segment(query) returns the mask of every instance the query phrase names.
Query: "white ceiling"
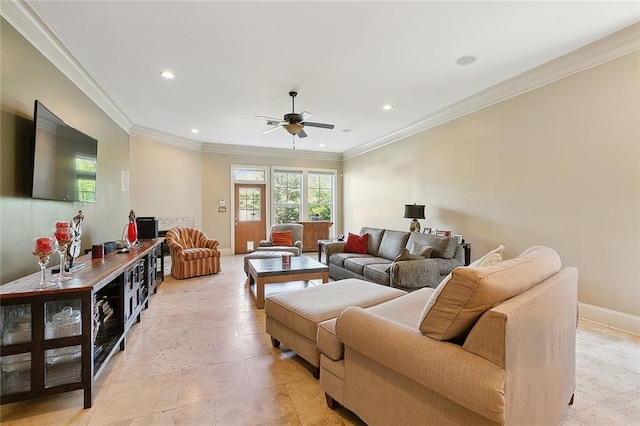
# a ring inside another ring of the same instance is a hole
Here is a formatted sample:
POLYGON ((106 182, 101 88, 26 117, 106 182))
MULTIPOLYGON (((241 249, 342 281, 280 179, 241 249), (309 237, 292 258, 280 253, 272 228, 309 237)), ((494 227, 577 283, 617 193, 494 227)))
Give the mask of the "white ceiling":
POLYGON ((394 2, 298 1, 294 2, 144 1, 31 1, 29 2, 134 126, 197 142, 281 148, 291 148, 293 138, 283 129, 260 135, 268 126, 255 115, 278 117, 292 111, 288 91, 297 90, 296 110, 315 113, 311 121, 335 123, 335 130, 307 128, 308 138, 295 141, 298 149, 339 153, 392 135, 454 103, 639 21, 638 1, 612 2, 573 1, 569 2, 394 2), (455 64, 456 59, 464 55, 476 56, 478 61, 464 68, 455 64), (164 81, 159 75, 160 70, 172 70, 177 78, 164 81), (394 104, 392 111, 382 111, 383 104, 394 104), (191 127, 200 129, 197 135, 190 133, 191 127))

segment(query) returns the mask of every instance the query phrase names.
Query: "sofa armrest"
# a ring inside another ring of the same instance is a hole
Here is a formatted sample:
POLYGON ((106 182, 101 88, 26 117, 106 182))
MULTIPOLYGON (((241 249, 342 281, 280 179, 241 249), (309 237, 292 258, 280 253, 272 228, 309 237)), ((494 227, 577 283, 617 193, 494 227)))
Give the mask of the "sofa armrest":
POLYGON ((301 240, 297 240, 294 244, 294 247, 297 247, 299 252, 298 255, 302 255, 301 254, 303 250, 303 242, 301 240))
POLYGON ((456 344, 435 340, 421 334, 419 330, 413 329, 377 315, 358 307, 348 307, 339 316, 336 323, 336 336, 345 346, 345 368, 348 368, 349 350, 354 350, 386 368, 426 387, 479 414, 499 423, 504 423, 505 415, 505 402, 504 391, 505 375, 504 370, 492 362, 468 352, 456 344))
POLYGON ((329 259, 331 255, 338 253, 343 253, 346 242, 344 241, 338 241, 336 242, 331 242, 324 245, 324 250, 326 262, 326 264, 329 264, 329 259))
POLYGON ((400 288, 416 289, 426 287, 436 288, 441 279, 438 266, 438 259, 427 258, 425 259, 418 259, 394 262, 391 266, 390 271, 390 279, 391 287, 400 288))

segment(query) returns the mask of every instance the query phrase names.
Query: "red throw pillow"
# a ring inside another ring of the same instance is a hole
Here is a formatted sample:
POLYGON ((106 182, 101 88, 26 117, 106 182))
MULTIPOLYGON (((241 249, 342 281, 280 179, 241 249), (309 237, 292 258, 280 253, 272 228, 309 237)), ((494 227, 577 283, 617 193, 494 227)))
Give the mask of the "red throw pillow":
POLYGON ((351 233, 349 233, 344 249, 344 252, 349 253, 367 254, 367 245, 369 234, 365 234, 361 236, 356 235, 351 233))
POLYGON ((286 231, 273 231, 271 234, 271 239, 274 246, 285 246, 289 247, 293 246, 292 235, 292 230, 286 231))

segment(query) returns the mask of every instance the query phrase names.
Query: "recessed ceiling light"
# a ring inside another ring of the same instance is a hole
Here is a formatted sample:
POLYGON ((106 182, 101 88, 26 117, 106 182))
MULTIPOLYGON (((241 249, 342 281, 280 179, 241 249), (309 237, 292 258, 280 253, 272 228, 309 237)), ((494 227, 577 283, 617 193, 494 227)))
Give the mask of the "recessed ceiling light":
POLYGON ((175 75, 170 71, 163 71, 159 73, 163 78, 168 79, 174 79, 175 77, 175 75))
POLYGON ((460 66, 466 66, 471 64, 475 62, 477 59, 476 57, 470 55, 466 55, 461 57, 456 60, 456 64, 460 66))
POLYGON ((352 130, 353 129, 346 128, 342 130, 342 132, 347 133, 351 132, 352 130))
POLYGON ((323 143, 318 146, 322 147, 325 147, 325 144, 323 143))
POLYGON ((199 130, 195 128, 193 128, 192 130, 191 128, 191 133, 197 134, 198 132, 199 134, 199 130))
POLYGON ((394 106, 390 104, 387 104, 382 107, 383 110, 390 110, 394 108, 394 106))

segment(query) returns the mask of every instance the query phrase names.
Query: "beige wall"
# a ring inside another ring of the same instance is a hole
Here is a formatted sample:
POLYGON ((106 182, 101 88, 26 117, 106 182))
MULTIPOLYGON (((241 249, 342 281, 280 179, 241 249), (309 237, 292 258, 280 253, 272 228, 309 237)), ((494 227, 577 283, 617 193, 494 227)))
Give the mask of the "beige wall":
MULTIPOLYGON (((119 239, 128 215, 128 192, 120 192, 120 171, 128 172, 129 162, 129 136, 14 29, 3 18, 0 23, 1 37, 1 107, 0 194, 0 282, 4 283, 38 270, 37 264, 29 249, 30 240, 43 234, 53 234, 54 221, 61 219, 70 220, 80 208, 84 211, 85 219, 83 226, 83 248, 88 248, 93 243, 119 239), (33 125, 33 106, 36 98, 61 118, 98 140, 97 203, 89 204, 35 200, 25 193, 24 184, 25 162, 27 158, 27 144, 33 125)), ((52 256, 52 262, 58 262, 58 256, 52 256)))
POLYGON ((130 180, 131 184, 130 201, 131 208, 135 210, 137 216, 169 217, 184 216, 194 216, 196 227, 202 227, 202 152, 182 148, 139 137, 131 137, 130 148, 130 180))
POLYGON ((340 214, 342 210, 341 200, 342 196, 340 182, 341 162, 280 157, 232 154, 203 153, 203 162, 202 185, 203 227, 206 233, 219 239, 221 249, 231 249, 233 233, 231 217, 232 207, 231 165, 245 166, 292 167, 330 169, 337 169, 337 204, 336 209, 338 213, 335 222, 336 229, 340 229, 342 218, 340 214), (223 213, 218 213, 218 202, 221 198, 227 201, 227 212, 223 213))
POLYGON ((248 166, 319 168, 337 170, 337 209, 336 227, 341 226, 341 201, 342 195, 340 182, 341 162, 284 157, 268 155, 264 156, 193 151, 140 137, 132 137, 130 147, 131 169, 131 206, 138 216, 170 217, 175 216, 194 216, 196 225, 208 235, 220 240, 220 249, 225 253, 231 253, 233 233, 231 217, 232 205, 231 169, 233 165, 248 166), (223 213, 218 212, 218 204, 220 199, 225 199, 227 210, 223 213))
POLYGON ((409 221, 402 218, 404 203, 426 204, 426 219, 421 221, 423 225, 452 230, 471 242, 474 260, 501 243, 507 247, 506 256, 512 257, 533 244, 547 245, 558 251, 564 264, 578 267, 580 272, 579 295, 580 302, 635 316, 640 316, 639 238, 640 234, 639 139, 639 52, 570 77, 344 162, 344 231, 357 231, 364 225, 408 229, 409 221))

